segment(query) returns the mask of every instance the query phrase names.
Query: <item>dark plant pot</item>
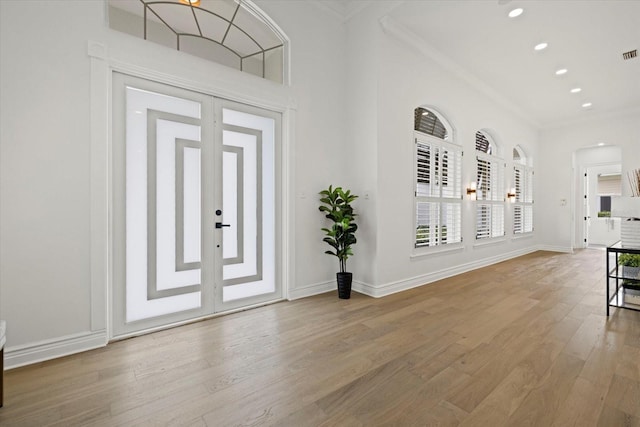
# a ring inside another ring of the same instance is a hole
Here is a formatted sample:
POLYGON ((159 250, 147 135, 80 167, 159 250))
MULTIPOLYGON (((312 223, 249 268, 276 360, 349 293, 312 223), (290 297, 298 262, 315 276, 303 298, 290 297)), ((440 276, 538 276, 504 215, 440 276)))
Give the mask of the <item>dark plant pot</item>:
POLYGON ((348 272, 342 273, 336 273, 337 282, 338 286, 338 293, 340 299, 350 299, 351 294, 352 280, 352 273, 348 272))
POLYGON ((625 278, 640 280, 640 267, 622 266, 622 271, 624 279, 625 278))

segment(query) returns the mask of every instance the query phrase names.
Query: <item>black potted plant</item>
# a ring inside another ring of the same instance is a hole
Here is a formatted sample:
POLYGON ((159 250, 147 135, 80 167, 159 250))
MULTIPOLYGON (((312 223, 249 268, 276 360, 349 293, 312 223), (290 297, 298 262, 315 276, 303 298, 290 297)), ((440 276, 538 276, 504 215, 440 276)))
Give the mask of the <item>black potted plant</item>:
POLYGON ((357 241, 355 235, 357 228, 354 210, 351 204, 358 196, 351 194, 350 190, 345 191, 340 187, 333 188, 330 184, 328 189, 320 192, 320 201, 322 204, 318 209, 324 213, 326 218, 332 221, 332 228, 322 228, 326 235, 323 241, 329 244, 333 249, 324 252, 337 257, 339 261, 339 271, 336 275, 337 279, 339 298, 344 299, 349 299, 351 293, 352 273, 346 271, 346 262, 349 256, 353 255, 351 247, 357 241))

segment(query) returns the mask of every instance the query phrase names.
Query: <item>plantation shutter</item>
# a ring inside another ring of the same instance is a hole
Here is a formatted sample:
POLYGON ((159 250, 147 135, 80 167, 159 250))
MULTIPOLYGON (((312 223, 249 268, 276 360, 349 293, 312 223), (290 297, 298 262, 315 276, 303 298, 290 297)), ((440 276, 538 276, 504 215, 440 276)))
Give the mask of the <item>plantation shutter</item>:
POLYGON ((486 156, 477 156, 477 174, 476 178, 477 182, 476 198, 478 202, 476 206, 476 239, 480 239, 503 236, 504 234, 504 164, 499 159, 486 156))
POLYGON ((435 141, 431 138, 416 133, 415 144, 415 182, 416 232, 415 247, 434 246, 462 242, 461 225, 461 208, 462 186, 461 180, 462 164, 462 151, 459 147, 444 141, 435 141))
POLYGON ((531 168, 521 165, 514 166, 515 197, 513 229, 515 234, 527 233, 533 231, 533 171, 531 168))
POLYGON ((432 195, 432 187, 431 187, 433 176, 431 171, 435 171, 435 167, 433 163, 435 158, 431 144, 426 143, 418 143, 416 139, 416 171, 417 177, 416 196, 424 197, 428 197, 432 195))

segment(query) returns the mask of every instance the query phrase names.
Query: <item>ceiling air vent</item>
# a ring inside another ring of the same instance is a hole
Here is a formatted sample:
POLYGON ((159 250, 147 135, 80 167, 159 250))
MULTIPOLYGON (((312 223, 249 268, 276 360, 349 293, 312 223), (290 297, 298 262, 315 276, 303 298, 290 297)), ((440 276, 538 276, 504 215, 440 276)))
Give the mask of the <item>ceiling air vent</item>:
POLYGON ((623 53, 623 59, 626 60, 628 60, 637 57, 637 49, 623 53))

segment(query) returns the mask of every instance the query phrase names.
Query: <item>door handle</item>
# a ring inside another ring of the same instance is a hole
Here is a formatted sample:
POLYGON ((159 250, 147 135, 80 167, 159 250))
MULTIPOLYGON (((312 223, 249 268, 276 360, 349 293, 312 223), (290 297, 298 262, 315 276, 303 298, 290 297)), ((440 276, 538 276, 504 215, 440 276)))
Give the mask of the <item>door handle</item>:
POLYGON ((224 224, 220 222, 216 222, 215 224, 215 228, 218 229, 222 228, 223 227, 229 227, 232 225, 228 224, 224 224))

